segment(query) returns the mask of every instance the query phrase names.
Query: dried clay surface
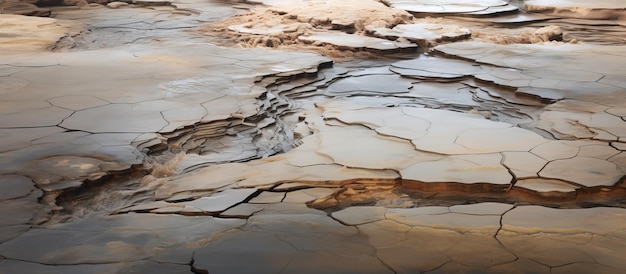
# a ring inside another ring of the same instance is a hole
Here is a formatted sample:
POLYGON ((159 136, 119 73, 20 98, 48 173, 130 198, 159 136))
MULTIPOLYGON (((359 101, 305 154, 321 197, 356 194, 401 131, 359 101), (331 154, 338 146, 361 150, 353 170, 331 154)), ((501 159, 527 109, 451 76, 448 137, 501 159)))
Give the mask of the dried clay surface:
POLYGON ((626 5, 618 1, 482 1, 266 0, 239 2, 186 0, 86 1, 0 1, 0 273, 590 273, 626 273, 626 114, 626 5))

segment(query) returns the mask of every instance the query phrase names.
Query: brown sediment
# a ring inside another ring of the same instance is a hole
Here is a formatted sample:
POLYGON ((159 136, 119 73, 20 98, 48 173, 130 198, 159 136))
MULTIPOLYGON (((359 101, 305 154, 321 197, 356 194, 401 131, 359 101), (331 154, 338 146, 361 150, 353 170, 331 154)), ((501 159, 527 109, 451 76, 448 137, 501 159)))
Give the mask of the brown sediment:
POLYGON ((311 207, 329 212, 337 211, 352 206, 364 205, 394 208, 408 208, 428 206, 446 206, 487 202, 494 202, 518 205, 537 205, 556 208, 620 207, 618 208, 626 208, 626 188, 621 186, 582 188, 568 192, 552 191, 540 192, 510 185, 476 184, 465 184, 450 182, 423 182, 412 180, 393 180, 385 182, 379 180, 373 183, 366 179, 344 182, 341 189, 331 196, 318 199, 307 204, 311 207))

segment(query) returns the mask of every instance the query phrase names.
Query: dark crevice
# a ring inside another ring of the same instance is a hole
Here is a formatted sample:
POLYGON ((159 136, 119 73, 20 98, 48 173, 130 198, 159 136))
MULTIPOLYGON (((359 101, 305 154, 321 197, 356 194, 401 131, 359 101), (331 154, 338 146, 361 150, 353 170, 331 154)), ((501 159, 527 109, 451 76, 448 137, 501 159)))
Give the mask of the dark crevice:
MULTIPOLYGON (((254 114, 232 114, 230 118, 206 122, 200 122, 180 128, 174 131, 161 133, 168 141, 150 147, 149 155, 157 155, 168 151, 174 153, 182 151, 201 155, 208 154, 219 154, 221 149, 227 150, 234 146, 242 147, 240 154, 247 156, 238 159, 210 160, 187 168, 186 172, 210 165, 237 162, 245 162, 285 152, 294 147, 298 140, 293 136, 292 131, 295 125, 285 119, 295 111, 296 104, 288 97, 281 95, 285 90, 276 89, 283 83, 290 86, 299 81, 303 83, 285 91, 305 85, 318 79, 317 73, 312 74, 302 71, 292 75, 280 77, 270 76, 260 78, 257 85, 268 91, 257 99, 258 112, 254 114), (272 96, 267 95, 272 92, 272 96)), ((327 64, 320 64, 317 70, 321 69, 327 64)))
POLYGON ((209 271, 205 269, 200 269, 195 267, 195 252, 193 252, 192 257, 189 263, 190 269, 192 273, 201 274, 209 274, 209 271))
MULTIPOLYGON (((513 210, 517 207, 515 204, 514 206, 504 212, 500 215, 499 224, 499 226, 493 237, 501 244, 506 250, 506 247, 501 243, 497 237, 499 232, 502 230, 503 226, 503 219, 504 215, 513 210)), ((512 251, 511 253, 515 255, 512 251)))
POLYGON ((506 159, 506 155, 503 154, 503 153, 499 153, 501 154, 501 159, 500 164, 507 169, 507 172, 511 175, 511 179, 509 189, 508 187, 507 191, 510 191, 514 186, 517 181, 517 177, 510 167, 505 164, 506 159))
POLYGON ((43 199, 48 195, 56 195, 56 204, 61 208, 53 211, 51 217, 53 222, 59 221, 64 222, 72 218, 81 218, 87 214, 97 213, 100 214, 107 214, 114 211, 119 208, 142 202, 149 201, 151 198, 139 189, 140 179, 149 173, 140 165, 133 165, 128 170, 110 172, 96 180, 84 180, 79 187, 67 189, 56 192, 48 192, 41 198, 43 199), (119 195, 122 193, 128 193, 125 195, 119 195))

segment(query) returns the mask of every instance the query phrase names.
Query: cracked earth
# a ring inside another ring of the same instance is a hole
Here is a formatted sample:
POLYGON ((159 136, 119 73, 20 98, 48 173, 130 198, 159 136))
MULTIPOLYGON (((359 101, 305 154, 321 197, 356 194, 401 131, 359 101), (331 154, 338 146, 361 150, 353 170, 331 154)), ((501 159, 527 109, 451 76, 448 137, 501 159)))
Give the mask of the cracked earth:
POLYGON ((344 0, 340 1, 265 0, 238 2, 184 0, 176 1, 0 1, 0 273, 584 273, 625 273, 626 269, 626 81, 626 5, 617 0, 581 1, 344 0))

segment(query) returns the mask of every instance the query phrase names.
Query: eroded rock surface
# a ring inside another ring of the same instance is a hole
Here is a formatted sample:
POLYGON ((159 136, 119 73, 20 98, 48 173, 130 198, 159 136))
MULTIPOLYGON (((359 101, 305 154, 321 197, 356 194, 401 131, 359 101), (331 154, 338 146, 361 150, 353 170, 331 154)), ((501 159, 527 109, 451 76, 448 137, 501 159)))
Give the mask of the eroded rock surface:
POLYGON ((625 251, 626 98, 623 4, 613 1, 581 3, 574 1, 262 1, 231 3, 182 0, 178 1, 82 2, 60 2, 71 7, 49 7, 53 18, 19 17, 13 1, 0 1, 0 202, 0 273, 304 273, 623 273, 626 269, 622 256, 625 251))

